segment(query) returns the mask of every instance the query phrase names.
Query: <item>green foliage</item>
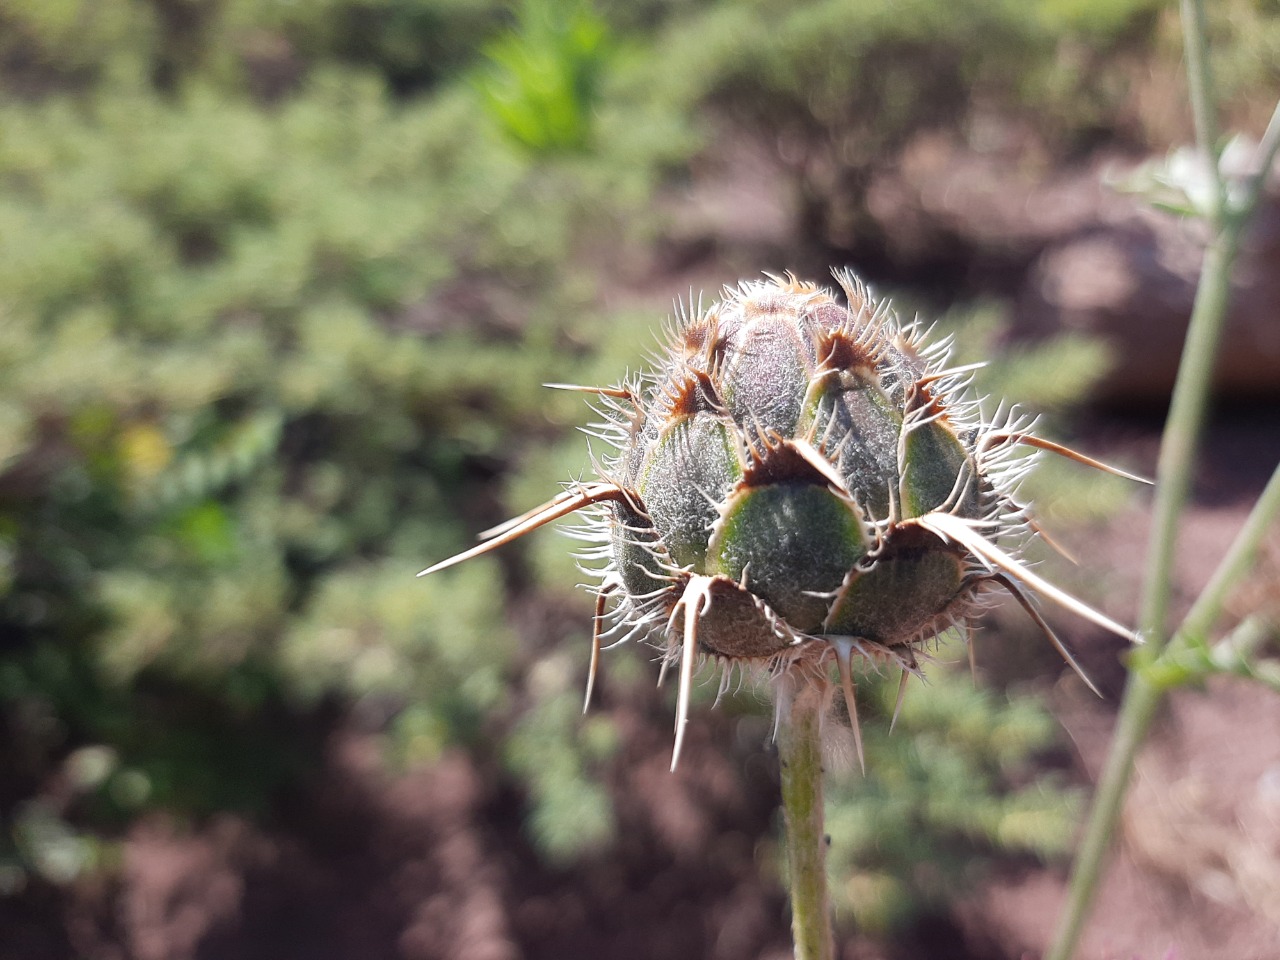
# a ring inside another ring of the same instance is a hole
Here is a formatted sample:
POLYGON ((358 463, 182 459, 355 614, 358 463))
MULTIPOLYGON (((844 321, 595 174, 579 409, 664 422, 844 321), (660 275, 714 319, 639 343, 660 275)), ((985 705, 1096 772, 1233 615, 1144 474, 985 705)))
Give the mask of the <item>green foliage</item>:
POLYGON ((0 719, 20 747, 3 773, 37 807, 5 808, 0 853, 14 869, 48 874, 43 849, 67 849, 149 805, 199 813, 228 808, 259 810, 317 761, 314 716, 328 703, 383 703, 392 750, 409 763, 474 740, 512 678, 512 648, 498 613, 504 588, 492 566, 434 586, 412 579, 420 558, 455 550, 468 532, 456 504, 524 443, 578 418, 565 397, 554 418, 539 382, 566 378, 595 335, 585 313, 595 288, 571 262, 584 237, 604 242, 650 190, 655 170, 683 148, 648 136, 655 118, 629 123, 635 102, 615 99, 600 115, 613 133, 591 164, 536 163, 495 136, 465 75, 494 5, 438 2, 321 4, 231 3, 200 8, 179 73, 168 73, 158 7, 104 2, 96 19, 76 5, 3 4, 0 19, 26 32, 52 72, 22 66, 8 46, 4 63, 31 84, 0 108, 0 480, 0 719), (380 71, 352 68, 350 53, 329 47, 330 14, 376 8, 388 17, 439 15, 473 32, 471 52, 452 51, 455 76, 426 96, 398 96, 394 63, 380 71), (265 32, 312 54, 273 103, 262 102, 237 38, 265 32), (113 773, 68 800, 49 798, 64 758, 79 748, 109 752, 113 773), (23 837, 71 837, 43 847, 23 837))
POLYGON ((1004 398, 1037 413, 1054 413, 1078 403, 1107 375, 1113 364, 1110 349, 1101 338, 1068 331, 1031 344, 1010 344, 1003 342, 1010 320, 1006 308, 994 303, 978 303, 956 306, 938 320, 939 331, 956 337, 956 363, 982 363, 983 367, 975 373, 975 383, 981 395, 1004 398))
POLYGON ((772 0, 720 3, 674 28, 669 36, 670 56, 655 71, 655 79, 676 95, 698 100, 711 98, 768 125, 825 137, 842 146, 843 163, 867 163, 921 127, 952 123, 967 115, 970 102, 989 101, 1018 107, 1025 102, 1079 116, 1080 105, 1069 100, 1090 95, 1095 77, 1076 73, 1067 84, 1055 72, 1072 66, 1054 55, 1066 25, 1089 24, 1094 43, 1115 38, 1148 4, 1109 5, 1110 37, 1098 36, 1099 21, 1086 11, 1074 12, 1062 5, 952 0, 826 0, 798 5, 772 0))
POLYGON ((518 12, 518 26, 487 45, 484 51, 488 64, 478 83, 487 109, 507 137, 537 153, 583 150, 591 144, 594 114, 599 98, 600 75, 609 62, 610 45, 607 27, 584 0, 523 0, 518 12))
POLYGON ((280 641, 279 662, 293 695, 309 702, 338 693, 353 700, 376 699, 401 713, 393 733, 405 760, 432 760, 448 745, 476 738, 485 717, 501 706, 504 689, 513 681, 507 670, 513 653, 512 640, 497 604, 498 578, 491 565, 481 565, 435 581, 420 582, 407 575, 412 561, 403 559, 372 565, 350 564, 326 578, 302 616, 293 619, 280 641))
POLYGON ((609 720, 600 717, 583 719, 577 680, 580 672, 575 658, 562 651, 537 662, 529 673, 530 689, 536 699, 505 744, 505 762, 529 785, 531 812, 528 827, 537 846, 554 861, 562 863, 580 854, 599 849, 613 838, 615 827, 611 800, 599 782, 590 775, 592 769, 616 750, 617 736, 609 720))
POLYGON ((374 70, 400 90, 421 89, 444 81, 470 65, 484 40, 499 28, 504 0, 280 0, 229 0, 219 3, 168 3, 156 0, 3 0, 0 4, 0 69, 19 92, 40 96, 59 89, 85 90, 100 84, 173 89, 194 81, 215 84, 226 90, 247 90, 273 98, 285 93, 315 66, 341 64, 374 70))
POLYGON ((894 731, 887 730, 898 692, 897 677, 867 677, 859 688, 871 690, 872 710, 862 721, 868 772, 828 778, 826 828, 832 839, 829 869, 837 912, 847 909, 860 929, 884 931, 907 922, 925 908, 935 908, 976 880, 985 858, 999 853, 1030 854, 1043 858, 1063 855, 1070 847, 1080 797, 1052 776, 1034 776, 1035 760, 1059 738, 1055 722, 1032 697, 1003 698, 976 688, 966 673, 931 664, 923 690, 915 683, 908 689, 894 731))

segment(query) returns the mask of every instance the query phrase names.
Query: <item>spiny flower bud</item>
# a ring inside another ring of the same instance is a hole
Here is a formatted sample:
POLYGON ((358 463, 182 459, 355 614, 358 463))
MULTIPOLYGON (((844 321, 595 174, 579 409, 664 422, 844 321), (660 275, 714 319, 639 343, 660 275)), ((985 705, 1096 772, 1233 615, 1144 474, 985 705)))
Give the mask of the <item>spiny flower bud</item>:
POLYGON ((1131 632, 1038 576, 1018 558, 1038 530, 1014 491, 1034 458, 1012 456, 1019 445, 1051 451, 1111 472, 1127 475, 1030 433, 1031 421, 1004 408, 988 421, 967 391, 971 367, 948 367, 949 340, 930 345, 915 323, 904 325, 850 273, 835 273, 847 300, 790 276, 743 283, 707 310, 683 310, 654 369, 611 388, 566 387, 598 395, 602 420, 591 433, 613 449, 596 467, 598 480, 571 485, 553 500, 488 532, 482 544, 422 572, 431 573, 518 538, 545 523, 581 510, 587 521, 580 535, 595 544, 585 558, 601 560, 588 699, 603 635, 655 640, 680 671, 673 769, 678 760, 696 662, 709 656, 725 667, 765 667, 777 677, 800 666, 817 682, 825 683, 834 660, 857 735, 851 657, 901 665, 904 687, 922 645, 953 625, 967 629, 983 590, 999 584, 1017 599, 1073 667, 1079 668, 1024 592, 1029 589, 1128 639, 1131 632))

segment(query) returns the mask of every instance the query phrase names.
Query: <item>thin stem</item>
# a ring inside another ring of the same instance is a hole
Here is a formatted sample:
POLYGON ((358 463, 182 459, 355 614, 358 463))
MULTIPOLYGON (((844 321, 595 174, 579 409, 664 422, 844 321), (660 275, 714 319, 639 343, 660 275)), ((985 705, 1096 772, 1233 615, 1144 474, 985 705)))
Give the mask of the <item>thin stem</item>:
POLYGON ((1280 149, 1280 101, 1275 108, 1258 147, 1258 162, 1257 169, 1247 186, 1244 202, 1245 209, 1251 210, 1257 203, 1268 178, 1277 153, 1280 149))
MULTIPOLYGON (((1151 661, 1164 649, 1178 521, 1188 493, 1195 450, 1199 440, 1218 337, 1226 311, 1230 269, 1238 243, 1234 232, 1230 229, 1216 236, 1206 256, 1159 457, 1154 524, 1145 589, 1142 625, 1147 645, 1137 656, 1151 661)), ((1122 807, 1137 750, 1145 738, 1161 702, 1164 691, 1135 670, 1130 676, 1114 739, 1097 790, 1071 880, 1067 904, 1053 946, 1044 960, 1071 960, 1093 901, 1106 855, 1122 807)))
MULTIPOLYGON (((1199 147, 1214 189, 1209 217, 1212 237, 1205 257, 1162 442, 1157 471, 1157 487, 1152 534, 1144 588, 1141 628, 1149 644, 1141 655, 1149 663, 1164 649, 1179 519, 1189 492, 1191 475, 1205 415, 1210 382, 1228 304, 1231 268, 1249 209, 1226 215, 1224 186, 1216 159, 1217 126, 1202 0, 1182 0, 1182 15, 1190 91, 1199 147)), ((1114 739, 1100 780, 1071 880, 1068 902, 1046 960, 1069 960, 1074 954, 1097 891, 1100 876, 1123 805, 1136 755, 1163 700, 1163 691, 1137 669, 1131 672, 1114 739)))
POLYGON ((1213 187, 1211 208, 1208 212, 1210 223, 1215 229, 1221 226, 1224 209, 1225 190, 1219 174, 1217 142, 1219 136, 1214 88, 1208 45, 1204 6, 1202 0, 1181 0, 1181 12, 1190 99, 1198 149, 1213 187))
MULTIPOLYGON (((1262 537, 1280 511, 1280 470, 1279 466, 1205 589, 1200 594, 1175 637, 1150 671, 1136 670, 1131 674, 1114 739, 1100 780, 1072 876, 1068 902, 1053 947, 1044 960, 1071 960, 1087 919, 1118 818, 1121 812, 1136 755, 1157 713, 1167 686, 1159 682, 1160 666, 1198 638, 1201 642, 1219 613, 1227 592, 1248 570, 1262 537)), ((1251 618, 1234 634, 1214 647, 1220 658, 1244 658, 1267 638, 1269 625, 1258 618, 1251 618), (1230 643, 1231 650, 1215 648, 1230 643)))
POLYGON ((825 682, 807 675, 800 675, 794 667, 792 674, 783 678, 779 709, 785 711, 779 724, 778 745, 781 769, 781 783, 792 910, 792 927, 796 960, 833 960, 834 952, 827 887, 821 748, 821 725, 830 692, 825 682))
POLYGON ((1157 472, 1157 486, 1153 529, 1146 572, 1141 628, 1150 645, 1148 656, 1154 657, 1164 645, 1179 517, 1187 498, 1192 470, 1230 290, 1230 270, 1239 242, 1243 218, 1224 218, 1224 188, 1216 157, 1217 122, 1202 0, 1182 0, 1182 18, 1190 94, 1199 148, 1214 189, 1210 219, 1214 237, 1206 253, 1161 446, 1157 472))
POLYGON ((1188 645, 1178 650, 1171 645, 1157 662, 1144 672, 1145 679, 1165 691, 1190 683, 1200 683, 1212 675, 1232 675, 1266 682, 1268 675, 1274 673, 1275 664, 1257 661, 1257 652, 1275 633, 1274 627, 1265 617, 1254 615, 1244 620, 1211 647, 1206 646, 1198 647, 1188 645))
POLYGON ((1278 465, 1224 557, 1182 623, 1170 647, 1174 648, 1186 643, 1203 643, 1209 631, 1216 620, 1228 593, 1252 567, 1261 540, 1280 514, 1280 465, 1278 465))
POLYGON ((1123 804, 1137 751, 1143 742, 1162 699, 1162 691, 1147 680, 1143 674, 1134 672, 1130 676, 1116 730, 1098 786, 1072 874, 1066 907, 1061 917, 1054 941, 1044 960, 1071 960, 1091 909, 1101 872, 1123 804))
POLYGON ((1231 266, 1238 248, 1238 231, 1229 227, 1215 235, 1206 252, 1184 349, 1162 439, 1158 465, 1152 536, 1149 551, 1140 628, 1148 644, 1145 655, 1152 658, 1160 652, 1168 636, 1166 629, 1179 520, 1189 493, 1192 470, 1204 420, 1210 383, 1229 296, 1231 266))
MULTIPOLYGON (((1165 688, 1151 675, 1136 670, 1131 676, 1112 746, 1100 782, 1073 873, 1068 906, 1053 949, 1045 960, 1069 960, 1081 934, 1127 790, 1135 758, 1162 701, 1165 688)), ((1187 638, 1203 637, 1217 615, 1228 590, 1248 568, 1263 535, 1280 509, 1280 468, 1277 469, 1206 588, 1201 593, 1166 652, 1166 658, 1175 655, 1187 638)), ((1266 638, 1268 626, 1257 618, 1246 621, 1247 629, 1232 637, 1234 656, 1243 657, 1266 638)))

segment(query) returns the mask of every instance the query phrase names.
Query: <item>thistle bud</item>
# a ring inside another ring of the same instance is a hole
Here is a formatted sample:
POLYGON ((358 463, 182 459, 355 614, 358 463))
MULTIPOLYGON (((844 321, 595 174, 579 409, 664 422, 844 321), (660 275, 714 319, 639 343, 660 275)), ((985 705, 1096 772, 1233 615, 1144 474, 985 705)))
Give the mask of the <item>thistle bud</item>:
POLYGON ((699 660, 710 659, 725 667, 763 668, 777 675, 799 671, 822 684, 836 667, 856 734, 852 657, 900 665, 904 685, 923 645, 951 626, 968 628, 983 590, 1000 586, 1018 600, 1074 668, 1075 661, 1034 607, 1029 590, 1131 640, 1131 632, 1040 577, 1020 561, 1020 553, 1039 531, 1016 495, 1016 485, 1035 458, 1013 456, 1018 446, 1031 446, 1129 476, 1030 433, 1032 423, 1011 410, 988 420, 968 391, 971 368, 949 366, 949 341, 930 344, 916 323, 904 324, 850 273, 835 274, 845 298, 789 276, 743 283, 704 311, 683 310, 654 369, 609 388, 570 387, 597 395, 602 419, 591 432, 610 444, 593 482, 572 484, 552 501, 487 533, 482 544, 424 571, 428 574, 508 542, 552 520, 581 510, 600 570, 588 699, 603 635, 654 641, 680 672, 674 765, 679 756, 693 673, 699 660))

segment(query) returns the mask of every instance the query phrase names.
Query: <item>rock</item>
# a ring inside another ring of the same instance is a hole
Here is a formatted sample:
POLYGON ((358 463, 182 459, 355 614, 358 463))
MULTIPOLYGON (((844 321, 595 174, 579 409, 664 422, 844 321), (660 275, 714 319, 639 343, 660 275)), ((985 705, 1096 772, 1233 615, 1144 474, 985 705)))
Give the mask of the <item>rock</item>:
MULTIPOLYGON (((1163 407, 1171 393, 1194 300, 1206 238, 1203 225, 1144 208, 1137 199, 1115 196, 1110 217, 1046 247, 1028 273, 1017 304, 1018 332, 1041 335, 1064 329, 1100 335, 1113 346, 1115 366, 1098 388, 1101 402, 1127 406, 1163 407)), ((1236 263, 1231 305, 1215 371, 1214 392, 1222 400, 1280 400, 1280 213, 1280 200, 1270 196, 1255 216, 1236 263)))
MULTIPOLYGON (((1163 407, 1172 389, 1208 234, 1202 223, 1156 210, 1141 199, 1110 189, 1135 162, 1102 152, 1071 166, 1054 165, 1030 137, 1006 128, 984 138, 981 147, 944 135, 922 135, 871 178, 860 203, 871 228, 835 239, 859 256, 884 257, 898 282, 928 284, 930 269, 947 269, 966 295, 1013 295, 1015 302, 1013 338, 1040 338, 1066 330, 1096 334, 1113 345, 1115 366, 1099 387, 1095 399, 1110 405, 1163 407)), ((1215 391, 1221 399, 1280 400, 1280 194, 1271 194, 1254 217, 1236 264, 1231 308, 1215 379, 1215 391)))

